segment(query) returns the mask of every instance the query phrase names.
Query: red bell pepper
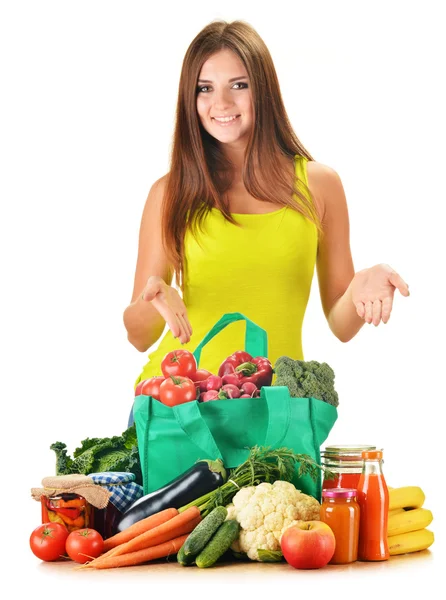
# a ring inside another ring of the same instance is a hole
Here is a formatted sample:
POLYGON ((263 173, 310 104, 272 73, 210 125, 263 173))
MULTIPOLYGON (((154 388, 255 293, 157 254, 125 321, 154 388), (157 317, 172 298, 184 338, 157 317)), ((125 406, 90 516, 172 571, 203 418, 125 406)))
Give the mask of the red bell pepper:
POLYGON ((60 507, 58 501, 52 502, 49 499, 47 502, 47 508, 52 511, 56 513, 74 520, 80 516, 81 512, 81 508, 71 507, 68 508, 64 507, 60 507))
POLYGON ((218 375, 222 377, 229 374, 236 374, 239 379, 239 385, 248 382, 254 383, 259 389, 263 386, 270 386, 272 381, 273 373, 273 368, 270 361, 265 357, 258 356, 254 358, 246 352, 242 351, 237 351, 226 359, 221 365, 219 369, 218 375))

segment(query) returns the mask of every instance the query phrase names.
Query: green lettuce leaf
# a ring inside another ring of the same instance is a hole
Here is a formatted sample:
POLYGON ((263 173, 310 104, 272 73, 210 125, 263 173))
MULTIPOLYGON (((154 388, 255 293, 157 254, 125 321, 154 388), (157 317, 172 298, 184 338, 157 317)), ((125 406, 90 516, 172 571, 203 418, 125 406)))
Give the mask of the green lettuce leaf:
POLYGON ((281 562, 283 559, 283 554, 280 550, 278 551, 262 549, 258 549, 257 551, 261 562, 281 562))

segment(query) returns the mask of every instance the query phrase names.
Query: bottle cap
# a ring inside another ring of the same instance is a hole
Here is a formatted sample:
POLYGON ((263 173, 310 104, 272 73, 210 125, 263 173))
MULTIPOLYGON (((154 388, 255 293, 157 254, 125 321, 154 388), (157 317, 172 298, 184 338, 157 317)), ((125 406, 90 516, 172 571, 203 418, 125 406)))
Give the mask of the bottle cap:
POLYGON ((367 451, 362 451, 362 459, 380 460, 383 458, 383 454, 382 450, 371 450, 367 451))
POLYGON ((357 490, 352 488, 333 488, 329 489, 322 490, 322 497, 337 498, 344 498, 355 497, 357 494, 357 490))

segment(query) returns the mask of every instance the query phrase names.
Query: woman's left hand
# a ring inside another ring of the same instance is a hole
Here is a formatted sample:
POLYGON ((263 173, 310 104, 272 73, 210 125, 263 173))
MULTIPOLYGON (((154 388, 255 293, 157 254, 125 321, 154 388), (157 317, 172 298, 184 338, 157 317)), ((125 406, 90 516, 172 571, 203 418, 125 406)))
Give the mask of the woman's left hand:
POLYGON ((398 273, 396 273, 388 264, 379 264, 367 269, 362 270, 355 274, 351 284, 351 296, 357 312, 358 316, 362 318, 368 323, 372 323, 377 327, 380 322, 387 323, 391 314, 395 289, 398 289, 403 296, 410 296, 408 286, 398 273))

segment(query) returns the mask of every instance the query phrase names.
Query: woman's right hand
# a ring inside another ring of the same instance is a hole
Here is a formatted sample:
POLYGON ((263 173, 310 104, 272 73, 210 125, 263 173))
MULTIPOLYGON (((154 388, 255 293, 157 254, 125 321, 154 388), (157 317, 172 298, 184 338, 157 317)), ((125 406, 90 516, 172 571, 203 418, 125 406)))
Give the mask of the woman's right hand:
POLYGON ((174 337, 179 339, 182 344, 189 342, 192 334, 192 328, 188 319, 186 306, 178 292, 174 287, 167 285, 163 278, 157 276, 150 276, 142 294, 142 301, 151 302, 154 307, 164 319, 168 325, 174 337))

